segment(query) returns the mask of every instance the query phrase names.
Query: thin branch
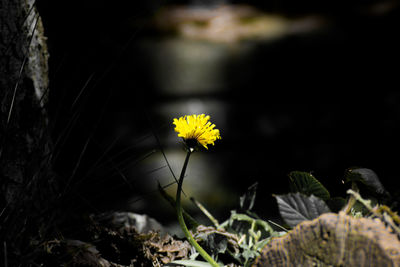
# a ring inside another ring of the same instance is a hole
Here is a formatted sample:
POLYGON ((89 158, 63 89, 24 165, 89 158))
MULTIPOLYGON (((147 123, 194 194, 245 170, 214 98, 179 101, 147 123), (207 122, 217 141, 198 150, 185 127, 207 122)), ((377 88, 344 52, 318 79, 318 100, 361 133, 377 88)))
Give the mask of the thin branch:
POLYGON ((83 92, 87 87, 90 82, 94 76, 94 73, 92 73, 87 80, 84 85, 81 89, 71 106, 71 111, 79 99, 83 92))
POLYGON ((78 159, 77 163, 76 163, 72 173, 68 179, 64 191, 64 195, 67 190, 69 186, 70 183, 74 177, 78 168, 79 167, 84 154, 86 151, 87 147, 89 143, 92 138, 93 135, 91 135, 87 140, 82 150, 78 159))
MULTIPOLYGON (((93 138, 97 128, 99 125, 104 113, 105 113, 106 107, 108 105, 108 101, 106 101, 103 106, 101 110, 100 114, 96 123, 90 135, 87 139, 83 148, 81 152, 77 162, 71 175, 68 179, 66 186, 64 190, 64 194, 65 194, 68 188, 70 183, 75 175, 77 170, 80 165, 81 161, 89 143, 93 138)), ((111 90, 109 93, 111 94, 111 90)), ((109 99, 108 97, 107 100, 109 99)))

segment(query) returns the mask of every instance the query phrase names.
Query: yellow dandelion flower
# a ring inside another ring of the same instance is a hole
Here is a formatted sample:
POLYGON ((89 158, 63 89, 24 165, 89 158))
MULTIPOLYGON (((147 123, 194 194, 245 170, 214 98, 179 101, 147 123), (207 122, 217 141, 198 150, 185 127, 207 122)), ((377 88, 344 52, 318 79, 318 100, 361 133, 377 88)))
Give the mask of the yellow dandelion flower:
POLYGON ((203 114, 198 115, 186 115, 178 119, 174 118, 173 123, 176 126, 174 131, 178 132, 178 137, 182 137, 189 148, 195 148, 199 144, 203 146, 208 149, 207 145, 210 144, 214 145, 214 143, 217 139, 221 139, 220 133, 218 129, 214 129, 216 124, 212 124, 209 120, 210 116, 203 114))

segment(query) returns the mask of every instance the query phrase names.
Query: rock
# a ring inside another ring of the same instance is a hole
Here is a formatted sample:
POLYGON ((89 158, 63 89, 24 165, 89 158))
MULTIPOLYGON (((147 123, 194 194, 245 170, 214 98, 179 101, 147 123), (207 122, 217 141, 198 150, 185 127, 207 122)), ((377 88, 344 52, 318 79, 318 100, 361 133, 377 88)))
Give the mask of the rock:
POLYGON ((105 213, 95 216, 96 220, 105 222, 114 228, 135 228, 138 233, 146 233, 150 231, 159 231, 163 234, 165 232, 162 225, 159 222, 145 214, 144 215, 131 212, 114 212, 110 213, 105 213))
POLYGON ((314 220, 301 223, 285 236, 272 239, 263 249, 260 256, 253 265, 253 267, 262 266, 355 266, 400 266, 400 242, 397 236, 391 229, 387 228, 381 220, 368 218, 354 218, 342 213, 336 214, 330 213, 324 214, 314 220))
POLYGON ((130 212, 115 212, 112 219, 112 223, 116 225, 122 225, 125 227, 134 227, 140 233, 146 233, 152 230, 153 231, 163 231, 163 227, 159 222, 145 214, 143 215, 130 212))

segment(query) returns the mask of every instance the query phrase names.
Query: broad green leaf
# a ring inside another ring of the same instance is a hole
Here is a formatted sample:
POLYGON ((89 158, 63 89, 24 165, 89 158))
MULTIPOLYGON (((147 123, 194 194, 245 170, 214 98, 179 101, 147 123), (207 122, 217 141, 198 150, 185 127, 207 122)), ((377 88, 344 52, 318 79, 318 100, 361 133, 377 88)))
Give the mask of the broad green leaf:
POLYGON ((289 174, 290 184, 290 188, 292 192, 299 192, 308 196, 313 195, 320 198, 324 200, 330 199, 330 195, 327 189, 311 174, 306 172, 294 171, 290 173, 289 174))
POLYGON ((373 170, 365 168, 350 168, 346 170, 345 175, 345 180, 348 182, 360 182, 366 185, 372 189, 375 192, 379 194, 388 194, 388 193, 380 181, 377 175, 373 170))
POLYGON ((320 215, 324 213, 330 212, 329 208, 323 200, 313 195, 309 196, 299 193, 292 193, 285 195, 276 195, 275 198, 277 199, 280 215, 289 226, 293 227, 305 220, 311 220, 316 218, 320 215))

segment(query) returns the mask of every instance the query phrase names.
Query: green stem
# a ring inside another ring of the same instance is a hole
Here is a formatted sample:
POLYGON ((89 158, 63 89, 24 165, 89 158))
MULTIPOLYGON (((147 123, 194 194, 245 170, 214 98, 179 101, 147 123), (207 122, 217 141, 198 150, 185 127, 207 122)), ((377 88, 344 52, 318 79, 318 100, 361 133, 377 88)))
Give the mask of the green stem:
POLYGON ((189 242, 197 251, 202 257, 214 267, 219 267, 218 263, 215 262, 212 258, 195 240, 192 235, 189 231, 185 223, 182 212, 181 201, 181 194, 183 181, 185 174, 186 170, 192 150, 190 149, 189 149, 184 163, 178 183, 177 193, 176 196, 176 205, 177 215, 180 226, 189 242))

